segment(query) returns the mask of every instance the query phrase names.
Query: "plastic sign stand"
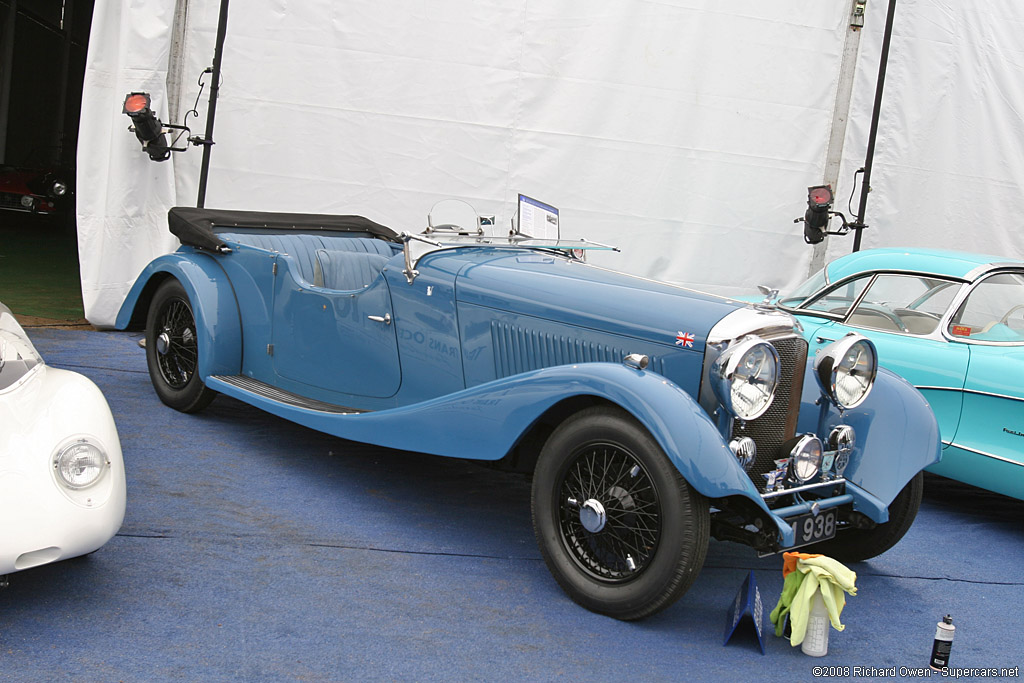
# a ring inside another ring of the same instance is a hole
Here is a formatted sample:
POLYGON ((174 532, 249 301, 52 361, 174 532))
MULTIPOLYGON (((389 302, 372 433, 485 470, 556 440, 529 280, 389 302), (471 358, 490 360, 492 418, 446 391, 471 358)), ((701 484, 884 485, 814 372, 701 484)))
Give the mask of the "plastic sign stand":
POLYGON ((766 654, 764 639, 763 626, 764 611, 762 599, 754 577, 753 571, 750 571, 740 588, 733 602, 727 612, 727 619, 723 646, 727 644, 745 615, 748 615, 753 623, 762 656, 766 654))

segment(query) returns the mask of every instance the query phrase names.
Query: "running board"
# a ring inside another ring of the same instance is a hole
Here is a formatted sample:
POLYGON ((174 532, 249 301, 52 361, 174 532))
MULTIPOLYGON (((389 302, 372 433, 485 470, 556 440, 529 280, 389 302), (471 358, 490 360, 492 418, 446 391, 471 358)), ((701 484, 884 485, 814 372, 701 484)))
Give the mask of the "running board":
POLYGON ((282 404, 304 409, 320 412, 336 414, 355 414, 369 412, 359 409, 341 406, 312 399, 284 390, 246 376, 237 375, 233 376, 211 376, 209 379, 234 387, 248 393, 282 404))

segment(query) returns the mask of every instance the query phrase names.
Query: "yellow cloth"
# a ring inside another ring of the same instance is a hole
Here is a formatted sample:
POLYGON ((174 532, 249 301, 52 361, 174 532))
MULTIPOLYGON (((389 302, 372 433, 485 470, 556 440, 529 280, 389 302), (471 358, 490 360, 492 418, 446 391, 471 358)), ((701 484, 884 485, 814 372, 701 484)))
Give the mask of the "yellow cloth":
POLYGON ((856 595, 856 574, 834 559, 825 556, 796 553, 786 553, 784 557, 786 578, 780 599, 770 616, 778 637, 782 635, 784 617, 788 613, 791 626, 790 642, 794 646, 801 644, 805 637, 811 601, 815 593, 820 590, 833 627, 842 632, 845 627, 839 619, 845 603, 845 593, 856 595), (791 569, 793 560, 792 556, 797 556, 795 570, 791 569))

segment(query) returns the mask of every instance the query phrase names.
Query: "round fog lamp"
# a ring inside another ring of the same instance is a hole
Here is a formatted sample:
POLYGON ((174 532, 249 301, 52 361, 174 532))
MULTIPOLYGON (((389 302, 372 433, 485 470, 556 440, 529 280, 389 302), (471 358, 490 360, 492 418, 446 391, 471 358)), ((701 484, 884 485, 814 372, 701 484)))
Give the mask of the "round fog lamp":
POLYGON ((34 203, 34 198, 28 195, 23 195, 20 200, 21 205, 26 208, 31 208, 34 203))
POLYGON ((108 463, 105 453, 99 447, 83 439, 70 444, 58 451, 52 462, 59 481, 68 488, 76 490, 86 488, 96 483, 102 475, 108 463))
POLYGON ((739 438, 732 439, 729 443, 729 447, 732 452, 737 458, 744 471, 748 471, 756 457, 756 444, 752 438, 744 436, 739 438))
POLYGON ((819 473, 822 461, 823 451, 821 440, 816 436, 808 434, 800 437, 790 453, 790 474, 799 483, 805 483, 814 477, 819 473))
POLYGON ((67 188, 66 184, 60 181, 55 181, 51 188, 51 192, 53 196, 60 197, 64 196, 67 192, 67 188))

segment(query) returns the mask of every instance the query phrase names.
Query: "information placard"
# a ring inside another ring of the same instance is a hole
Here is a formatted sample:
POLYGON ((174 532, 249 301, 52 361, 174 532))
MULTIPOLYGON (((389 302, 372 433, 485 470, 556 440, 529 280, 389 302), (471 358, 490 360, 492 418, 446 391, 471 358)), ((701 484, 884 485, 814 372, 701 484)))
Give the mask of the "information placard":
POLYGON ((518 210, 518 233, 523 236, 546 240, 559 240, 559 220, 558 209, 526 196, 519 193, 518 210))

